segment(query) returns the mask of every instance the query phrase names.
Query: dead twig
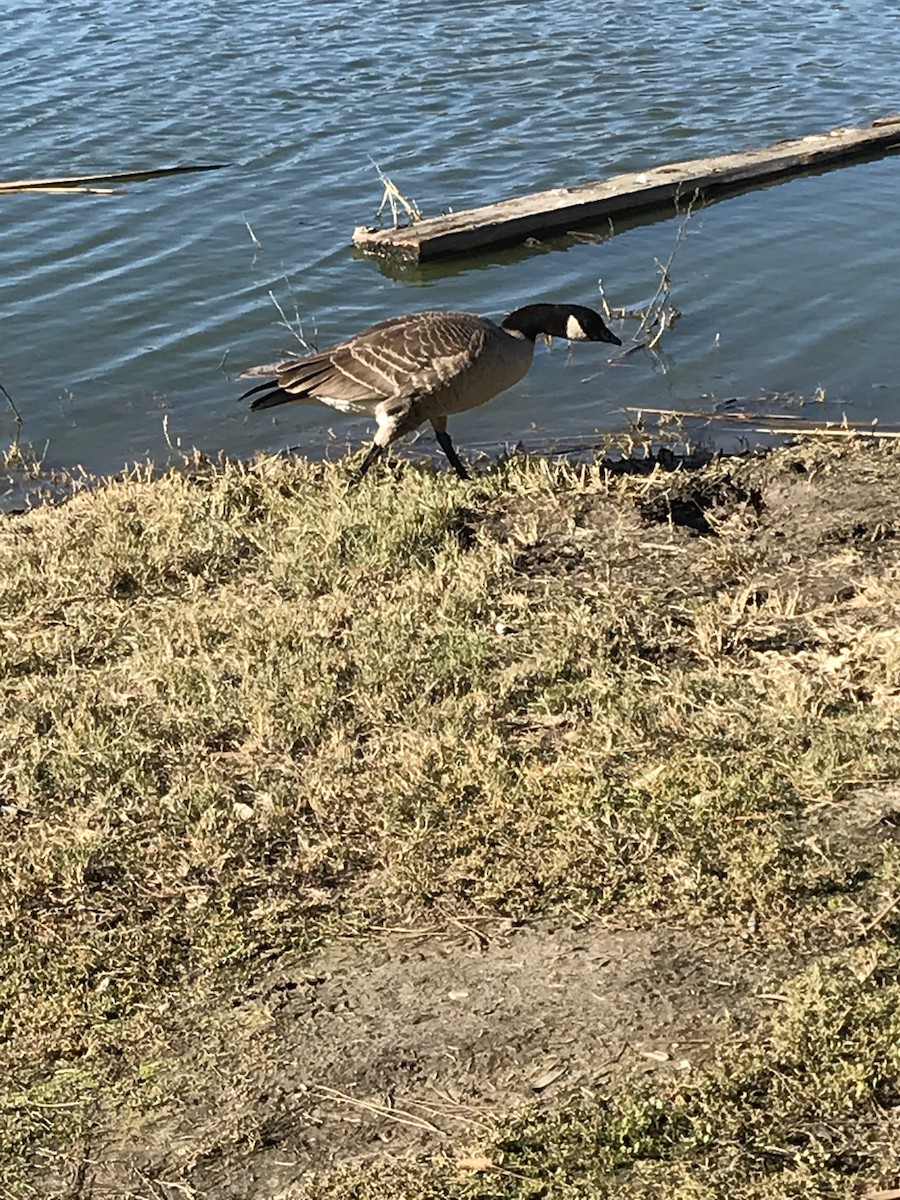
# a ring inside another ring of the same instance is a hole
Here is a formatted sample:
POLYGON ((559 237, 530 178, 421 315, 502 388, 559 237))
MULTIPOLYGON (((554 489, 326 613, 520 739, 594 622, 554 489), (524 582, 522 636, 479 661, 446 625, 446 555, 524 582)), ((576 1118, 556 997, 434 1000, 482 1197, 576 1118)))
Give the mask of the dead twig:
POLYGON ((317 349, 315 342, 310 343, 305 336, 297 302, 287 275, 283 277, 294 307, 294 320, 292 324, 271 288, 268 293, 281 318, 280 324, 297 340, 305 352, 312 353, 317 349))
POLYGON ((894 897, 877 912, 875 916, 863 929, 863 935, 868 936, 878 928, 885 920, 900 904, 900 894, 894 897))
POLYGON ((409 1098, 406 1103, 423 1110, 431 1116, 460 1121, 470 1125, 476 1125, 486 1132, 490 1132, 496 1126, 496 1118, 492 1120, 486 1117, 484 1113, 472 1106, 447 1100, 436 1104, 409 1098))
POLYGON ((375 1115, 382 1116, 401 1124, 442 1135, 444 1131, 425 1118, 401 1109, 356 1098, 334 1088, 318 1085, 309 1089, 309 1094, 324 1100, 346 1104, 375 1115))
POLYGON ((422 219, 422 213, 415 201, 406 198, 389 177, 381 169, 370 156, 370 160, 378 175, 384 191, 381 203, 376 213, 376 221, 380 218, 386 205, 390 206, 394 228, 398 228, 398 205, 404 209, 407 215, 409 224, 413 224, 422 219))
POLYGON ((253 259, 251 265, 255 265, 259 254, 262 250, 261 244, 258 240, 249 222, 245 217, 244 223, 252 242, 254 249, 253 259))
POLYGON ((820 425, 799 418, 774 415, 762 418, 749 413, 672 409, 642 406, 623 409, 626 414, 636 414, 635 420, 639 423, 644 415, 658 416, 676 421, 689 420, 736 423, 747 427, 748 432, 778 436, 792 433, 820 437, 866 437, 889 440, 900 438, 900 430, 881 426, 874 422, 865 424, 848 421, 845 416, 840 422, 826 422, 820 425))
POLYGON ((597 280, 603 313, 608 319, 639 319, 639 326, 633 338, 634 343, 609 361, 616 365, 637 350, 644 349, 652 353, 661 340, 666 331, 674 327, 682 313, 671 301, 672 277, 672 266, 679 247, 686 234, 688 224, 693 215, 694 205, 700 197, 696 190, 683 213, 669 256, 664 264, 655 259, 659 280, 656 290, 648 305, 642 309, 613 308, 608 304, 601 279, 597 280), (648 340, 640 341, 641 335, 649 335, 648 340))
POLYGON ((661 325, 658 335, 652 340, 651 347, 655 345, 665 327, 665 321, 671 329, 680 314, 677 309, 667 303, 672 284, 671 270, 677 250, 686 234, 688 224, 693 214, 693 207, 700 194, 695 191, 679 224, 670 254, 665 264, 656 263, 660 276, 659 284, 635 337, 639 337, 644 332, 649 332, 656 325, 661 325))
POLYGON ((18 188, 10 187, 0 188, 0 194, 50 194, 61 195, 72 194, 95 195, 120 195, 124 190, 120 188, 107 188, 83 186, 71 186, 67 187, 51 185, 49 186, 30 186, 18 188))
POLYGON ((23 423, 23 419, 19 410, 5 386, 0 382, 0 388, 14 416, 16 425, 16 429, 11 448, 11 453, 15 454, 19 454, 19 442, 23 423))
POLYGON ((450 923, 474 939, 481 950, 487 949, 490 944, 490 938, 486 935, 477 930, 470 925, 466 924, 454 916, 439 904, 434 906, 446 919, 450 923))

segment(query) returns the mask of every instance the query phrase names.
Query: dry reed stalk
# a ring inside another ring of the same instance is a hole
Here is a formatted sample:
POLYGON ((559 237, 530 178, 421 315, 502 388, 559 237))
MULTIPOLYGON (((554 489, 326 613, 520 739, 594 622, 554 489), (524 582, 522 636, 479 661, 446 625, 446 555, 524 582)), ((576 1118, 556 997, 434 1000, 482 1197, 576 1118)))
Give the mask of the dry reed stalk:
POLYGON ((386 173, 384 173, 375 161, 370 158, 370 162, 374 166, 384 190, 381 203, 376 213, 376 220, 379 219, 386 205, 390 207, 392 215, 393 227, 398 228, 398 205, 404 209, 411 225, 422 219, 422 213, 415 201, 405 197, 386 173))
POLYGON ((77 176, 0 181, 0 193, 35 192, 83 193, 96 194, 117 194, 118 190, 93 186, 115 182, 123 183, 140 182, 165 176, 222 169, 226 164, 191 164, 165 168, 156 168, 148 170, 77 176))
POLYGON ((794 432, 811 436, 840 437, 864 436, 887 440, 900 438, 900 429, 849 421, 845 418, 839 423, 826 422, 821 425, 791 417, 782 417, 775 415, 761 419, 749 413, 669 409, 668 408, 641 406, 627 406, 623 411, 637 414, 638 421, 645 414, 679 420, 696 420, 738 423, 747 426, 749 432, 769 434, 781 434, 794 432))

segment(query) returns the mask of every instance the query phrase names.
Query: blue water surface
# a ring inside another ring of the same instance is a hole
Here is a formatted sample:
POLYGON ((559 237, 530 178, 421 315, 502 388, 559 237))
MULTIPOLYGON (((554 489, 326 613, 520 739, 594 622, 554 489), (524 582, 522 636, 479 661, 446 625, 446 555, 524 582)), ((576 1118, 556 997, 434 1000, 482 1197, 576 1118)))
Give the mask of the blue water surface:
MULTIPOLYGON (((242 455, 294 445, 316 455, 364 440, 367 425, 324 409, 296 406, 250 417, 237 401, 236 371, 298 345, 275 305, 321 346, 393 313, 427 307, 459 307, 496 315, 537 298, 596 302, 600 277, 612 304, 646 304, 675 241, 678 217, 635 225, 601 242, 558 242, 394 274, 349 250, 353 226, 371 222, 382 195, 373 159, 428 215, 703 154, 735 150, 870 119, 899 109, 900 10, 877 3, 677 3, 664 7, 639 0, 578 9, 569 3, 469 0, 448 5, 256 2, 55 2, 0 7, 0 122, 6 179, 151 168, 194 162, 229 164, 221 171, 134 183, 118 196, 0 196, 0 379, 22 411, 25 435, 53 464, 107 471, 148 455, 162 461, 181 446, 242 455)), ((683 314, 656 359, 641 353, 609 367, 607 347, 555 347, 512 392, 453 422, 462 448, 555 437, 576 440, 624 426, 626 406, 707 407, 769 391, 825 392, 853 420, 900 420, 900 376, 893 313, 900 262, 900 155, 745 193, 693 214, 674 259, 672 298, 683 314)), ((13 436, 12 416, 1 414, 0 439, 13 436)))

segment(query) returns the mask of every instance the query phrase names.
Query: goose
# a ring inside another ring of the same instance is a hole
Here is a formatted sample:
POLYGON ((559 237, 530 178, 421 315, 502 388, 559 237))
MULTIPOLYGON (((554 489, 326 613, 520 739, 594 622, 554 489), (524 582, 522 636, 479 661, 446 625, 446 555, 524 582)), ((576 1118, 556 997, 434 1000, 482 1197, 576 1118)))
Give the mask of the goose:
POLYGON ((517 308, 498 324, 488 318, 464 311, 430 310, 390 318, 324 350, 245 370, 239 378, 266 376, 266 380, 242 394, 241 400, 253 397, 250 410, 263 410, 290 402, 319 402, 343 412, 373 416, 377 426, 373 444, 349 484, 352 488, 394 441, 429 421, 441 448, 460 479, 470 478, 447 432, 447 416, 484 404, 522 379, 531 365, 538 335, 621 345, 620 339, 607 327, 599 313, 583 305, 540 303, 517 308))

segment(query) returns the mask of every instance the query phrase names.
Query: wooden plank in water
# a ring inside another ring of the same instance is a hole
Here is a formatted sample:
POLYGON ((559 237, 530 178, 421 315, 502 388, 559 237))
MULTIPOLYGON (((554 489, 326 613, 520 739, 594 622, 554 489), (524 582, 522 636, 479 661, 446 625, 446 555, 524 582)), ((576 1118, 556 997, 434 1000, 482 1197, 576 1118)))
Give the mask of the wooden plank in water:
POLYGON ((423 261, 485 249, 607 218, 615 218, 660 206, 679 197, 686 202, 697 192, 706 197, 730 188, 762 184, 815 168, 900 149, 900 114, 880 118, 863 128, 850 127, 784 141, 756 150, 683 161, 571 187, 553 189, 388 229, 360 226, 354 230, 353 243, 366 253, 423 261))
POLYGON ((6 181, 0 181, 0 193, 37 192, 58 192, 62 193, 89 192, 96 194, 114 194, 115 189, 97 188, 96 184, 139 182, 172 175, 218 170, 223 168, 226 164, 207 164, 205 165, 189 165, 124 172, 117 172, 99 175, 59 177, 6 181))

